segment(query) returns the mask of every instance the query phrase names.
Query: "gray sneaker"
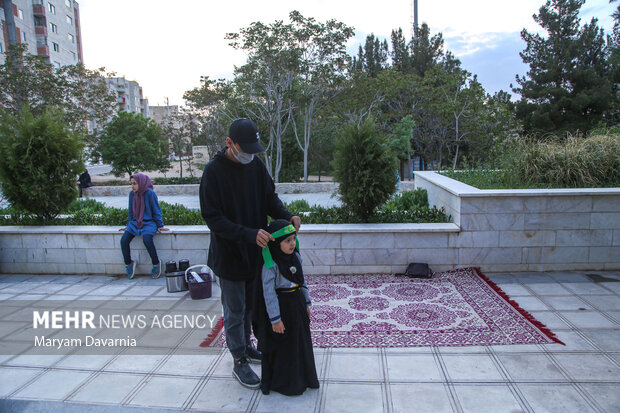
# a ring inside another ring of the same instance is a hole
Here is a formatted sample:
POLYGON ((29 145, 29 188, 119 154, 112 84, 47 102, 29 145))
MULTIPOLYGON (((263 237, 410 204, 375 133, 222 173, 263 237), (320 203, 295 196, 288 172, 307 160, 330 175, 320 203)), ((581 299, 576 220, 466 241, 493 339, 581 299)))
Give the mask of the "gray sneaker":
POLYGON ((249 363, 260 364, 262 360, 262 353, 255 348, 251 345, 250 345, 246 347, 246 355, 249 363))
POLYGON ((232 374, 239 382, 242 386, 252 389, 258 389, 260 386, 260 380, 259 378, 250 367, 246 358, 244 357, 238 359, 234 359, 234 365, 233 369, 232 374))

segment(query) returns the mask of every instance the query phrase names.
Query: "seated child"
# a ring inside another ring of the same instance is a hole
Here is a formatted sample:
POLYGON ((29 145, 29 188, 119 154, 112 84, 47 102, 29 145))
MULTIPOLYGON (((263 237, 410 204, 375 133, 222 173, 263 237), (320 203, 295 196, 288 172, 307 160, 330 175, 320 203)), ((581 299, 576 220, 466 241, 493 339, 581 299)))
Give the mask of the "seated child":
POLYGON ((295 227, 284 220, 276 220, 269 225, 267 230, 275 239, 263 251, 264 265, 262 271, 262 288, 268 318, 264 316, 265 330, 261 346, 263 354, 262 365, 261 391, 266 394, 273 390, 285 395, 300 395, 308 388, 319 388, 314 358, 310 330, 310 299, 302 268, 295 227))

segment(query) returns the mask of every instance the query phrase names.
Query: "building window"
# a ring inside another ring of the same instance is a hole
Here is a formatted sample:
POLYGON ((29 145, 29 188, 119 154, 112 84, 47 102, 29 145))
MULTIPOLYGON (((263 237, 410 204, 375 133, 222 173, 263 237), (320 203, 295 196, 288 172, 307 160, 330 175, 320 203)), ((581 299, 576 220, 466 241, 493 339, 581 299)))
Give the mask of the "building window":
POLYGON ((26 32, 24 31, 21 32, 22 41, 25 43, 27 42, 26 32))
POLYGON ((19 17, 22 21, 24 18, 23 10, 22 9, 18 9, 18 19, 19 17))
POLYGON ((68 34, 68 40, 72 42, 70 43, 75 43, 75 39, 74 35, 70 34, 68 34))
POLYGON ((4 53, 3 44, 4 43, 0 42, 0 53, 4 53))
POLYGON ((60 68, 61 66, 61 64, 59 62, 55 61, 53 63, 56 68, 60 68))
POLYGON ((48 8, 50 13, 55 15, 56 13, 56 9, 54 5, 50 3, 48 3, 48 8))
POLYGON ((65 2, 66 6, 70 8, 72 7, 71 0, 65 0, 65 2))
POLYGON ((77 60, 76 54, 75 52, 71 52, 74 62, 75 61, 77 60))
POLYGON ((50 28, 51 32, 56 33, 58 32, 58 29, 56 24, 52 23, 50 23, 50 28))
POLYGON ((60 51, 58 43, 52 42, 53 50, 53 51, 58 52, 60 51))
POLYGON ((67 23, 70 25, 74 24, 73 23, 73 21, 72 17, 71 17, 67 15, 66 18, 67 23))

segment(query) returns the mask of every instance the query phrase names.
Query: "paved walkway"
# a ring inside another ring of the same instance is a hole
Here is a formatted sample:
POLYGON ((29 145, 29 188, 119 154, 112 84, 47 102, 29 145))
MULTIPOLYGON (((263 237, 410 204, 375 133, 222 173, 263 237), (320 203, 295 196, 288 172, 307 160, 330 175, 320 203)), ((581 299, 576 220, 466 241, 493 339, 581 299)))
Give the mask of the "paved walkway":
POLYGON ((243 388, 231 377, 232 359, 223 348, 198 348, 207 331, 199 328, 163 335, 148 329, 141 332, 161 345, 150 353, 141 348, 136 354, 124 348, 104 354, 81 354, 79 350, 47 355, 13 354, 7 351, 12 341, 32 335, 32 306, 60 310, 83 307, 85 301, 94 307, 123 303, 128 313, 137 309, 148 309, 156 315, 170 309, 216 313, 220 310, 217 287, 209 300, 190 300, 187 293, 167 294, 164 278, 155 281, 143 275, 129 281, 120 277, 86 276, 0 275, 0 353, 6 353, 0 359, 0 412, 147 412, 180 411, 237 412, 434 412, 516 413, 521 412, 620 412, 620 272, 563 273, 488 274, 506 293, 554 331, 565 344, 461 347, 314 349, 321 387, 297 397, 287 397, 276 394, 265 396, 259 392, 243 388))

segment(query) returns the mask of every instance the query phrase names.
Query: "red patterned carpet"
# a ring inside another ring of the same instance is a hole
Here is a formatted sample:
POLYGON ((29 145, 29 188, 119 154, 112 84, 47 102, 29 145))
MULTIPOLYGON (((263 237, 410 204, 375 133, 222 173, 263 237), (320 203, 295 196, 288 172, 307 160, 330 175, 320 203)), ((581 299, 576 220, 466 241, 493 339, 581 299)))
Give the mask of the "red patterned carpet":
MULTIPOLYGON (((363 275, 307 276, 307 284, 313 301, 311 326, 314 347, 400 347, 529 344, 561 342, 544 326, 507 297, 499 287, 473 267, 445 272, 437 273, 429 280, 390 275, 363 275)), ((224 342, 223 338, 216 340, 220 332, 216 330, 203 342, 202 346, 224 342)))

